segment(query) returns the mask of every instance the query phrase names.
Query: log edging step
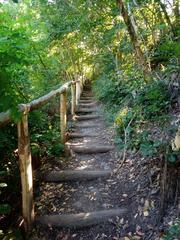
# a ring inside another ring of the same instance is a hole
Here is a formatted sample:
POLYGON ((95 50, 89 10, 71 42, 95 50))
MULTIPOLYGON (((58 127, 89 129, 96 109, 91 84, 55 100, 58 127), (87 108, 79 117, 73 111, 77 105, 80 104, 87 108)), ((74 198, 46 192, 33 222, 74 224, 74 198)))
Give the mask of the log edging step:
POLYGON ((81 96, 80 100, 93 100, 94 99, 93 96, 81 96))
POLYGON ((85 103, 86 104, 90 104, 95 103, 97 102, 93 99, 83 99, 85 100, 80 99, 79 101, 80 105, 81 103, 84 104, 85 103))
POLYGON ((68 148, 76 153, 83 153, 87 154, 100 153, 105 153, 110 151, 114 149, 114 147, 112 146, 105 146, 91 145, 87 146, 89 145, 85 146, 87 145, 83 146, 85 145, 78 146, 74 145, 70 144, 72 145, 68 145, 68 148))
POLYGON ((71 132, 73 133, 68 133, 67 136, 69 138, 76 138, 91 137, 96 137, 100 136, 97 134, 89 133, 85 133, 71 132))
POLYGON ((89 106, 89 108, 93 107, 97 107, 96 106, 97 103, 95 102, 91 102, 93 103, 80 103, 78 106, 82 108, 88 108, 89 106))
POLYGON ((119 209, 104 210, 92 212, 73 214, 51 215, 46 215, 38 217, 36 217, 36 222, 44 225, 48 225, 49 227, 53 226, 61 228, 63 227, 68 228, 73 228, 75 229, 80 228, 87 227, 105 222, 112 218, 119 216, 122 216, 128 213, 126 208, 117 208, 119 209))
POLYGON ((99 128, 102 126, 99 124, 88 124, 84 125, 80 124, 75 124, 74 127, 77 128, 99 128))
POLYGON ((91 113, 97 111, 97 109, 95 108, 80 108, 76 110, 76 113, 91 113))
POLYGON ((99 178, 107 178, 111 176, 112 171, 108 170, 62 170, 60 171, 54 171, 49 173, 45 173, 43 179, 46 182, 57 182, 74 181, 86 181, 93 180, 99 178))
POLYGON ((80 121, 87 120, 96 119, 100 117, 99 115, 91 115, 93 114, 89 115, 88 114, 86 115, 75 116, 74 119, 80 121))

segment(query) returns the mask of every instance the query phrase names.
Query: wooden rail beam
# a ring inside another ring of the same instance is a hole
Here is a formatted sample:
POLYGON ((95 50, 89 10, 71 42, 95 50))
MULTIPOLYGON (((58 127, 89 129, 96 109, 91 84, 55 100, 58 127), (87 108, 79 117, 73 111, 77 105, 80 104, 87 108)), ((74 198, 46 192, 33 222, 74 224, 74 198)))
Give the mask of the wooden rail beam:
POLYGON ((31 156, 30 143, 28 129, 28 112, 24 112, 20 122, 19 121, 17 125, 18 133, 18 149, 19 161, 21 178, 22 192, 22 214, 23 214, 25 230, 30 231, 31 230, 32 222, 34 218, 33 196, 33 182, 32 167, 31 156))
MULTIPOLYGON (((75 82, 71 81, 66 83, 59 88, 55 90, 50 91, 49 93, 43 96, 28 103, 24 104, 20 104, 16 107, 18 107, 20 112, 22 112, 26 111, 27 108, 29 112, 30 112, 36 109, 38 109, 46 104, 53 98, 57 96, 60 96, 63 92, 68 90, 69 86, 73 83, 75 82)), ((5 112, 1 112, 0 115, 0 127, 4 126, 6 124, 12 120, 11 113, 10 109, 5 112)))

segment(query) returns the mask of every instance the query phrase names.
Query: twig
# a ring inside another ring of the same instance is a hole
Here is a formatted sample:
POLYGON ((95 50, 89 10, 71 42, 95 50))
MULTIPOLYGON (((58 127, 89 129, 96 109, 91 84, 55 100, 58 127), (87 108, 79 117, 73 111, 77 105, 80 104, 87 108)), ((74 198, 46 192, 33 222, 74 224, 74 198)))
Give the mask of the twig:
POLYGON ((135 117, 135 115, 133 115, 133 116, 129 122, 126 128, 124 128, 124 145, 123 156, 120 166, 118 168, 115 172, 116 174, 118 172, 124 163, 126 159, 127 145, 127 131, 128 129, 135 117))
POLYGON ((47 67, 43 60, 40 54, 34 45, 32 45, 32 46, 38 57, 42 65, 47 73, 50 79, 51 77, 52 79, 52 76, 48 69, 48 65, 47 67))

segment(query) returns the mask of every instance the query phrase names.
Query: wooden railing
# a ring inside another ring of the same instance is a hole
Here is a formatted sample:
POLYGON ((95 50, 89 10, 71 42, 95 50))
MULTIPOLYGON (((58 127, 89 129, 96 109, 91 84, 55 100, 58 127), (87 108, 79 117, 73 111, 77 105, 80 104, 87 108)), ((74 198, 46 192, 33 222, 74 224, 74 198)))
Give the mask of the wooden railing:
MULTIPOLYGON (((51 99, 55 97, 60 96, 60 126, 61 140, 60 138, 61 143, 65 143, 66 139, 67 112, 67 91, 71 88, 71 113, 73 117, 75 115, 76 107, 80 98, 81 93, 84 82, 79 80, 77 81, 71 81, 66 83, 58 89, 54 90, 43 96, 29 103, 25 104, 20 104, 18 107, 22 115, 21 120, 17 123, 18 135, 18 151, 20 171, 21 176, 22 194, 22 212, 24 221, 25 231, 30 231, 34 217, 33 191, 33 182, 32 163, 31 156, 30 141, 28 127, 28 116, 29 112, 34 111, 32 110, 38 109, 48 103, 51 99)), ((11 121, 12 121, 10 110, 0 113, 0 127, 1 127, 11 121)))

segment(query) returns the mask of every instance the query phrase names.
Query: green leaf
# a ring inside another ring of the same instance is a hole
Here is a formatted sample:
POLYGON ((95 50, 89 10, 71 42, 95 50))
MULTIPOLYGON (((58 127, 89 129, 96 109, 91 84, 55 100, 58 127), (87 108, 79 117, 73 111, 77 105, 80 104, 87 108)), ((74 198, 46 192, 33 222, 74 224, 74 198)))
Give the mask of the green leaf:
POLYGON ((8 175, 7 171, 0 171, 0 177, 7 176, 8 175))
POLYGON ((176 156, 173 154, 168 154, 167 159, 169 162, 174 163, 176 162, 176 156))
POLYGON ((0 214, 9 214, 11 211, 11 206, 8 204, 0 204, 0 214))

